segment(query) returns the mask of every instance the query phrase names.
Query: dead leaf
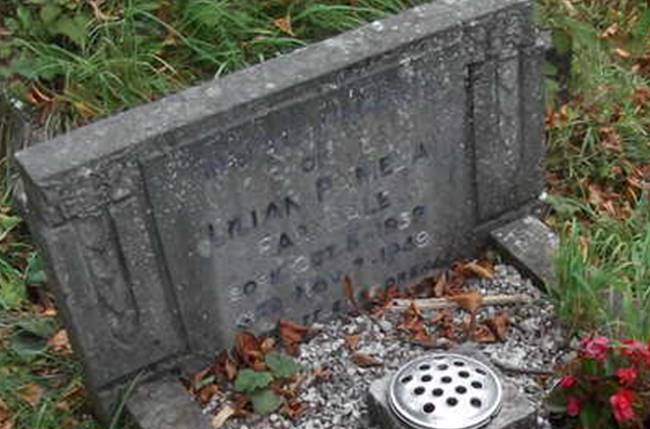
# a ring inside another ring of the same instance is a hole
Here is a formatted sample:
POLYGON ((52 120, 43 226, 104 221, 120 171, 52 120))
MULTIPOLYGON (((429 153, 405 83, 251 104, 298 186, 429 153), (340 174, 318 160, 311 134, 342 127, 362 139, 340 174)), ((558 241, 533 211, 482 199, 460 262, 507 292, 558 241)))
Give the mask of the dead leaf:
POLYGON ((600 37, 604 39, 609 38, 614 36, 618 33, 619 29, 619 27, 618 23, 615 23, 611 25, 601 33, 600 37))
POLYGON ((19 388, 17 392, 18 396, 25 401, 35 408, 39 403, 43 396, 44 390, 41 386, 35 383, 30 383, 19 388))
POLYGON ((104 2, 104 0, 89 0, 88 2, 91 6, 96 19, 99 21, 109 21, 118 19, 117 17, 113 17, 102 12, 100 8, 100 7, 104 2))
POLYGON ((638 86, 635 90, 632 98, 633 102, 636 106, 640 108, 645 107, 650 107, 650 87, 644 86, 638 86))
POLYGON ((447 299, 454 302, 467 311, 471 313, 475 313, 481 306, 483 301, 483 296, 479 292, 475 291, 465 293, 449 297, 447 299))
POLYGON ((464 264, 463 268, 467 271, 479 277, 487 279, 492 279, 494 276, 494 271, 490 264, 486 261, 479 262, 475 261, 472 261, 464 264))
POLYGON ((483 324, 481 324, 474 329, 473 333, 473 337, 475 341, 482 343, 491 343, 495 342, 497 338, 492 332, 490 328, 483 324))
POLYGON ((274 338, 270 337, 266 337, 268 338, 264 338, 260 345, 260 349, 263 354, 266 354, 274 350, 276 342, 274 338))
POLYGON ((486 319, 486 324, 499 341, 505 341, 509 327, 510 323, 510 318, 507 312, 502 312, 487 320, 486 319))
POLYGON ((320 367, 313 370, 313 375, 316 380, 326 380, 330 379, 332 374, 330 370, 327 368, 320 367))
POLYGON ((623 59, 629 59, 631 56, 630 52, 622 48, 616 48, 615 50, 614 48, 614 53, 623 59))
POLYGON ((353 285, 351 280, 349 276, 345 275, 343 281, 344 292, 346 297, 350 303, 352 305, 356 308, 358 308, 358 304, 357 303, 353 285))
POLYGON ((290 16, 288 16, 284 17, 278 18, 273 21, 274 25, 283 32, 291 36, 295 37, 295 33, 293 32, 291 18, 290 16))
POLYGON ((290 401, 283 407, 282 412, 288 417, 293 420, 298 418, 305 412, 307 408, 305 404, 301 402, 295 401, 290 401))
POLYGON ((350 335, 344 337, 344 340, 349 350, 352 351, 356 350, 357 347, 361 339, 361 335, 350 335))
POLYGON ((299 345, 306 337, 310 333, 311 329, 288 320, 280 320, 279 325, 279 334, 282 339, 288 354, 295 356, 299 354, 299 345))
POLYGON ((220 389, 217 384, 213 383, 201 388, 197 394, 197 396, 201 403, 205 404, 209 403, 216 394, 220 393, 220 389))
POLYGON ((48 341, 48 346, 55 352, 59 353, 63 355, 68 355, 72 353, 72 350, 69 341, 68 335, 66 329, 62 329, 55 333, 48 341))
POLYGON ((4 401, 0 398, 0 429, 4 429, 6 427, 4 426, 10 427, 12 427, 7 425, 12 425, 11 421, 12 419, 12 414, 9 408, 4 401))
POLYGON ((69 417, 69 416, 64 418, 63 423, 62 421, 61 429, 75 429, 80 427, 80 425, 79 421, 72 417, 69 417))
POLYGON ((621 139, 619 135, 614 128, 610 127, 604 127, 600 129, 600 137, 601 145, 606 149, 616 153, 622 153, 623 149, 621 139))
POLYGON ((351 360, 357 365, 364 368, 368 367, 372 367, 383 366, 383 363, 379 360, 369 355, 362 353, 357 352, 351 356, 351 360))
POLYGON ((229 404, 225 404, 219 411, 211 420, 211 424, 214 429, 219 429, 225 424, 227 420, 235 414, 236 409, 229 404))
POLYGON ((255 367, 259 365, 259 362, 263 362, 263 354, 260 349, 260 343, 255 335, 247 331, 244 331, 237 334, 235 340, 235 353, 248 367, 255 367))
POLYGON ((434 285, 433 290, 433 296, 436 297, 441 297, 445 294, 447 283, 446 273, 442 273, 438 278, 434 285))

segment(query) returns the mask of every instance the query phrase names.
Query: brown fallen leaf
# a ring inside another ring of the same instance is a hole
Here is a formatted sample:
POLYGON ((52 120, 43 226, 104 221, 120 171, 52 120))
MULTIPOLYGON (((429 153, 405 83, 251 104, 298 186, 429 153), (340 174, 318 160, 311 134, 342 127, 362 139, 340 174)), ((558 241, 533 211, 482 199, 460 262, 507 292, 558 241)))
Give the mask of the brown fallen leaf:
POLYGON ((489 263, 485 261, 478 262, 476 261, 472 261, 464 264, 463 268, 473 274, 479 277, 487 279, 491 279, 494 277, 494 273, 493 269, 489 263))
POLYGON ((9 424, 10 424, 12 418, 12 414, 9 408, 5 402, 0 398, 0 429, 4 428, 4 425, 9 424))
POLYGON ((499 341, 504 341, 506 338, 508 330, 510 323, 510 318, 507 312, 502 312, 487 320, 486 319, 486 324, 499 341))
POLYGON ((478 342, 483 343, 491 343, 496 342, 497 338, 496 337, 488 326, 481 324, 476 327, 473 332, 473 339, 478 342))
POLYGON ((55 352, 64 355, 68 355, 72 353, 72 351, 69 340, 67 332, 64 328, 55 333, 48 341, 48 346, 55 352))
POLYGON ((30 383, 19 388, 17 392, 18 396, 33 407, 37 406, 42 398, 44 390, 41 386, 35 383, 30 383))
POLYGON ((349 276, 345 275, 343 281, 344 294, 350 303, 354 308, 358 308, 358 303, 357 303, 353 284, 349 276))
POLYGON ((442 273, 438 278, 434 285, 433 290, 433 296, 436 297, 441 297, 445 294, 447 283, 447 277, 445 273, 442 273))
POLYGON ((454 302, 467 311, 471 313, 475 313, 481 306, 483 301, 483 296, 479 292, 475 291, 465 293, 449 297, 447 298, 454 302))
POLYGON ((298 418, 305 412, 307 408, 305 404, 301 402, 297 401, 290 401, 282 408, 281 412, 288 417, 293 420, 298 418))
POLYGON ((298 343, 302 342, 310 330, 308 327, 300 325, 294 322, 287 320, 280 320, 279 325, 280 336, 285 342, 289 342, 298 343))
POLYGON ((372 367, 383 366, 383 362, 369 355, 362 353, 357 352, 351 356, 351 360, 357 365, 364 368, 368 367, 372 367))
POLYGON ((622 153, 623 150, 621 138, 613 127, 602 127, 599 131, 601 145, 606 149, 611 151, 615 153, 622 153))
POLYGON ((274 25, 283 32, 291 36, 295 36, 295 33, 293 32, 292 25, 291 16, 287 16, 285 17, 278 18, 273 21, 274 25))
POLYGON ((260 349, 260 343, 255 335, 247 331, 243 331, 238 333, 235 338, 235 354, 248 366, 255 369, 259 368, 259 363, 264 361, 263 354, 260 349))
POLYGON ((619 27, 618 23, 614 23, 607 28, 601 33, 600 37, 604 39, 609 38, 614 36, 618 33, 619 29, 619 27))
POLYGON ((273 350, 274 350, 276 341, 275 340, 275 339, 271 337, 268 337, 263 339, 260 345, 260 349, 263 354, 266 354, 273 350))
POLYGON ((346 345, 350 351, 355 351, 361 339, 361 335, 349 335, 344 337, 344 340, 346 345))
POLYGON ((211 424, 214 429, 219 429, 225 424, 227 420, 235 414, 236 409, 229 404, 225 404, 219 411, 211 420, 211 424))
POLYGON ((615 48, 614 51, 614 53, 623 59, 628 59, 631 57, 631 53, 628 51, 622 48, 615 48))
POLYGON ((326 380, 330 379, 332 374, 330 370, 327 368, 320 367, 313 370, 313 375, 316 380, 326 380))
POLYGON ((210 402, 212 398, 220 392, 218 385, 213 383, 206 386, 200 389, 197 394, 198 398, 202 404, 206 404, 210 402))

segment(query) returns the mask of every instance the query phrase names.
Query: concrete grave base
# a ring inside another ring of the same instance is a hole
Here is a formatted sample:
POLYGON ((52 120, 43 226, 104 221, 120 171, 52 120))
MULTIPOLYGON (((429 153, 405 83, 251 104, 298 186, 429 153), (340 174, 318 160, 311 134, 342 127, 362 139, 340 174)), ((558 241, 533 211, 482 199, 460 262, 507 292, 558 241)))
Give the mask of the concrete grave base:
POLYGON ((500 250, 509 257, 513 264, 519 268, 535 282, 537 286, 542 288, 546 285, 554 284, 556 280, 554 261, 559 245, 559 237, 539 219, 529 215, 516 220, 494 230, 490 234, 492 239, 500 250))
POLYGON ((179 380, 172 378, 164 378, 159 380, 145 383, 138 386, 127 402, 127 408, 141 429, 212 429, 208 416, 204 415, 179 380))
MULTIPOLYGON (((463 354, 479 360, 490 367, 499 377, 503 383, 503 406, 498 415, 484 428, 489 429, 530 429, 536 427, 537 416, 535 408, 530 404, 525 396, 511 383, 503 375, 484 355, 473 346, 469 345, 464 345, 450 351, 454 353, 463 354)), ((392 374, 371 383, 368 393, 368 405, 371 422, 383 429, 414 429, 398 419, 391 410, 387 400, 388 388, 392 374)))

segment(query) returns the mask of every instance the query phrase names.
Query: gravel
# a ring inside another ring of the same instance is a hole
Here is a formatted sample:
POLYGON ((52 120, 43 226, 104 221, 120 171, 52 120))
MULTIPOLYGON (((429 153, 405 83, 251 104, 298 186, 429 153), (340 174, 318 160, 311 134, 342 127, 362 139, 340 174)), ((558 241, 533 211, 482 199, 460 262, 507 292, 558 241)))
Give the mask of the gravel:
MULTIPOLYGON (((341 317, 328 323, 313 326, 321 331, 308 342, 301 345, 297 360, 307 371, 326 367, 332 375, 326 380, 308 379, 301 388, 299 399, 308 408, 298 420, 293 421, 278 414, 230 421, 223 426, 227 429, 326 429, 378 429, 368 421, 366 402, 367 388, 372 381, 394 371, 406 361, 432 351, 410 342, 406 336, 396 328, 402 318, 400 312, 387 312, 383 319, 374 322, 367 315, 341 317), (382 362, 383 366, 362 368, 350 360, 354 352, 366 354, 382 362), (361 337, 355 352, 349 350, 343 338, 349 335, 357 335, 361 337)), ((541 402, 549 386, 539 385, 540 376, 534 371, 551 371, 569 355, 570 346, 554 315, 553 305, 530 281, 522 277, 515 268, 505 265, 497 265, 493 279, 473 279, 468 282, 470 288, 478 290, 484 295, 525 293, 536 298, 534 304, 504 307, 495 306, 482 308, 478 314, 479 321, 502 311, 508 311, 512 323, 504 342, 477 345, 485 355, 511 379, 531 402, 541 409, 541 402)), ((541 428, 551 428, 542 411, 538 420, 541 428)), ((453 314, 457 321, 465 320, 468 314, 459 309, 453 314)), ((211 403, 205 411, 212 413, 220 407, 220 403, 211 403)))

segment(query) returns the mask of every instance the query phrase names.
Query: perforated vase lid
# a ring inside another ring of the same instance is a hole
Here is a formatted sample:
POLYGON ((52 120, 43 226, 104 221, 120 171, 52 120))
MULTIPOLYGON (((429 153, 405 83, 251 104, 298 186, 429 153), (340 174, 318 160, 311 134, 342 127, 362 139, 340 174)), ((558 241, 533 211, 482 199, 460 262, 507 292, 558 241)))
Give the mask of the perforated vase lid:
POLYGON ((420 429, 476 429, 488 424, 500 410, 502 398, 502 385, 494 371, 480 361, 463 355, 448 353, 439 353, 420 357, 405 364, 395 373, 389 385, 388 400, 392 410, 398 418, 408 425, 420 429))

